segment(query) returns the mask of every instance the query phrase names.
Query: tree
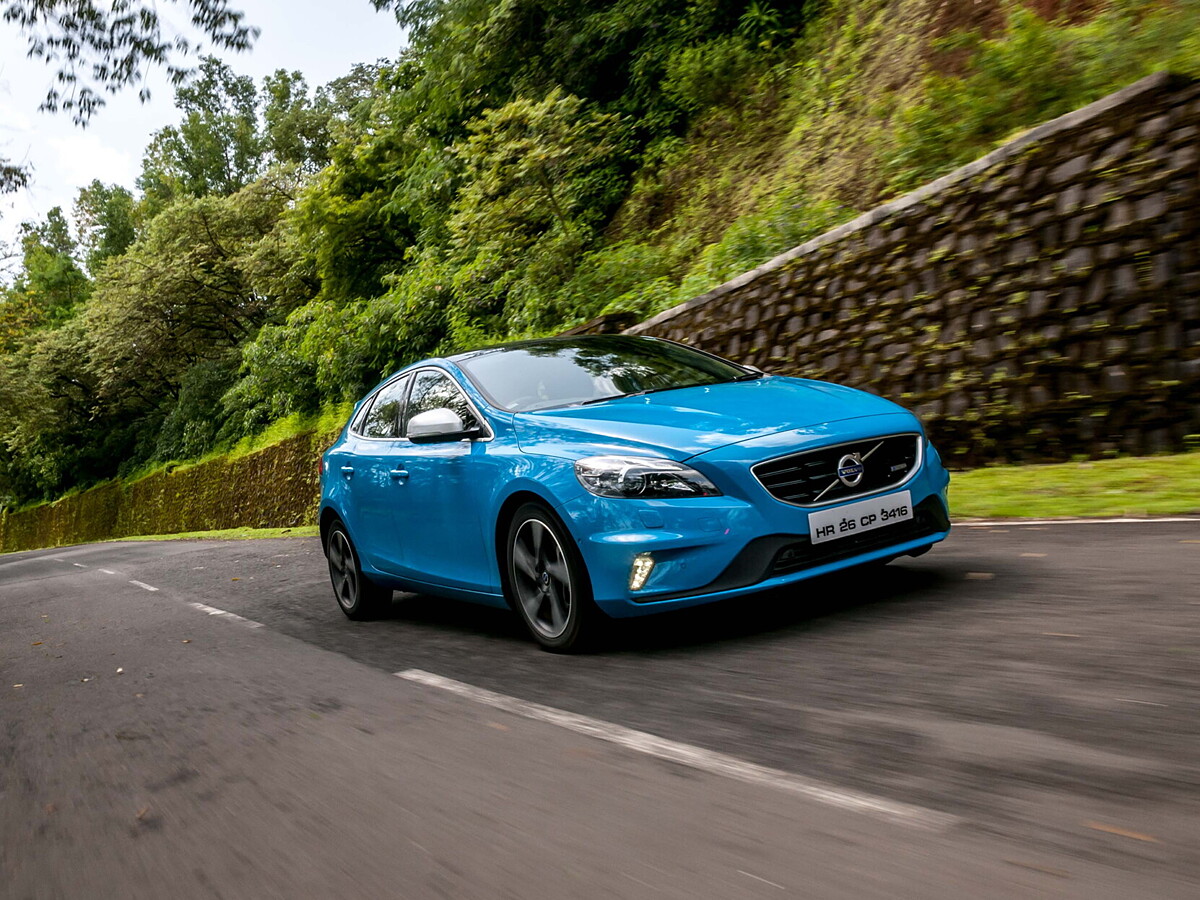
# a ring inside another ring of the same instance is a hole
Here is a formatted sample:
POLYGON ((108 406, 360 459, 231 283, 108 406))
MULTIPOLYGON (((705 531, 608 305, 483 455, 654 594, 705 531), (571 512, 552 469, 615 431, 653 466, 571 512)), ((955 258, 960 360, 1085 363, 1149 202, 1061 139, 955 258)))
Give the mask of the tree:
POLYGON ((33 307, 39 310, 43 321, 61 320, 69 316, 77 305, 87 297, 91 284, 74 259, 77 247, 69 232, 69 227, 60 207, 54 207, 49 212, 45 221, 37 224, 26 223, 21 227, 22 267, 14 282, 12 293, 26 295, 33 307))
POLYGON ((118 185, 105 185, 97 179, 80 189, 72 211, 79 237, 79 246, 88 271, 95 277, 106 259, 123 254, 136 237, 134 197, 129 190, 118 185))
POLYGON ((469 125, 470 137, 455 148, 466 169, 465 181, 456 202, 452 228, 459 242, 518 232, 529 235, 554 224, 563 232, 575 231, 577 218, 589 215, 594 198, 586 189, 586 176, 600 167, 614 165, 627 129, 619 116, 585 111, 583 101, 554 88, 541 102, 519 98, 496 110, 490 110, 469 125))
POLYGON ((449 224, 458 270, 454 278, 456 309, 451 321, 463 344, 477 339, 474 331, 499 329, 501 333, 555 325, 563 313, 549 299, 570 275, 576 261, 624 192, 629 126, 621 116, 587 109, 582 100, 555 89, 538 102, 519 98, 495 110, 489 110, 469 125, 470 136, 454 148, 465 170, 449 224))
MULTIPOLYGON (((179 85, 190 72, 186 62, 195 49, 190 40, 165 28, 155 0, 124 0, 112 3, 89 0, 0 0, 0 19, 18 28, 28 39, 29 54, 56 68, 53 84, 39 108, 48 112, 66 111, 82 126, 105 104, 103 93, 113 94, 140 82, 139 96, 144 102, 151 95, 143 80, 147 66, 164 66, 172 82, 179 85)), ((229 9, 228 0, 168 0, 189 10, 191 24, 220 49, 236 51, 249 50, 260 31, 246 24, 243 13, 229 9)), ((28 169, 0 157, 0 193, 17 190, 28 181, 28 169)))
POLYGON ((168 126, 154 135, 143 162, 143 173, 137 183, 152 202, 162 203, 181 195, 200 197, 210 194, 229 195, 249 184, 262 171, 263 145, 258 130, 257 92, 252 78, 236 75, 230 67, 215 57, 205 57, 200 64, 199 77, 176 89, 176 105, 185 115, 179 126, 168 126))
MULTIPOLYGON (((130 85, 143 81, 146 65, 164 65, 173 83, 180 84, 190 71, 184 62, 195 48, 184 36, 165 32, 155 0, 124 0, 114 3, 99 3, 94 0, 0 0, 0 14, 5 22, 16 25, 28 38, 29 55, 56 67, 55 86, 49 90, 41 108, 50 112, 69 111, 77 124, 84 124, 106 102, 100 92, 113 94, 130 85)), ((260 31, 244 23, 244 14, 230 9, 228 0, 168 0, 191 10, 190 24, 221 49, 242 51, 250 48, 260 31)), ((149 98, 149 90, 143 84, 138 93, 143 100, 149 98)))
POLYGON ((0 356, 0 493, 24 500, 55 495, 72 486, 112 474, 112 464, 128 455, 130 430, 127 422, 106 415, 97 405, 96 380, 86 365, 89 342, 85 327, 77 317, 56 328, 40 329, 27 335, 15 352, 0 356))
POLYGON ((158 215, 124 255, 112 258, 99 275, 94 297, 83 316, 90 336, 89 367, 98 377, 97 395, 107 404, 136 416, 157 410, 164 399, 176 396, 183 373, 201 360, 212 359, 252 336, 275 308, 276 298, 258 291, 249 273, 262 242, 269 239, 291 197, 291 185, 279 179, 264 179, 228 197, 211 196, 174 202, 158 215))
POLYGON ((281 163, 292 163, 309 173, 317 171, 329 162, 330 124, 332 111, 323 97, 310 98, 307 83, 299 71, 288 72, 281 69, 264 79, 263 92, 265 99, 263 114, 265 148, 272 160, 281 163))

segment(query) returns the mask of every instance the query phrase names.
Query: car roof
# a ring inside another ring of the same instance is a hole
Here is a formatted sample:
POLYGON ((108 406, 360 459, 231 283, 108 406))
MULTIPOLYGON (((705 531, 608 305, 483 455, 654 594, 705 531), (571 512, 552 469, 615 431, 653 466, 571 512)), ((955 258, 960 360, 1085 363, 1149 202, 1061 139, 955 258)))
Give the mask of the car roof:
POLYGON ((561 335, 552 337, 514 341, 477 349, 445 357, 448 361, 457 362, 495 353, 561 344, 572 345, 581 345, 601 343, 629 343, 641 341, 656 341, 661 340, 651 336, 616 334, 588 335, 561 335))

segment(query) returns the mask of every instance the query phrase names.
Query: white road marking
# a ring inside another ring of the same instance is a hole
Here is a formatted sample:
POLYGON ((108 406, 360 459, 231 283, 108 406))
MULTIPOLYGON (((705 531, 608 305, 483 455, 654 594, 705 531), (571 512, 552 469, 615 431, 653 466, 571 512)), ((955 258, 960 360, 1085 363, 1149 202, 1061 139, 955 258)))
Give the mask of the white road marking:
POLYGON ((743 870, 737 870, 737 873, 763 883, 781 890, 787 890, 784 886, 751 873, 743 870))
POLYGON ((76 562, 71 564, 75 567, 83 568, 87 568, 89 567, 85 565, 76 562))
POLYGON ((49 557, 51 560, 65 563, 66 561, 65 559, 57 557, 49 557))
POLYGON ((396 677, 440 689, 519 716, 548 723, 638 752, 710 773, 799 795, 821 803, 868 814, 902 824, 932 830, 943 830, 957 823, 958 819, 952 815, 916 806, 829 786, 782 771, 755 764, 729 755, 674 741, 644 732, 490 691, 418 669, 411 669, 395 673, 396 677))
POLYGON ((224 617, 250 628, 259 628, 264 627, 262 623, 247 619, 236 614, 197 602, 187 602, 187 605, 209 615, 224 617))
POLYGON ((104 574, 111 575, 116 575, 117 573, 111 570, 101 568, 101 569, 97 570, 104 574))
POLYGON ((1134 704, 1147 705, 1158 707, 1167 707, 1167 704, 1128 698, 1113 698, 1119 702, 1134 703, 1134 704))
POLYGON ((144 589, 148 591, 155 592, 159 590, 158 588, 137 580, 130 580, 129 583, 144 589))
POLYGON ((1194 517, 1128 517, 1126 518, 1060 518, 1023 520, 1019 519, 1001 519, 970 521, 952 521, 953 527, 986 527, 993 528, 999 526, 1030 526, 1090 524, 1191 523, 1200 524, 1200 518, 1194 517))

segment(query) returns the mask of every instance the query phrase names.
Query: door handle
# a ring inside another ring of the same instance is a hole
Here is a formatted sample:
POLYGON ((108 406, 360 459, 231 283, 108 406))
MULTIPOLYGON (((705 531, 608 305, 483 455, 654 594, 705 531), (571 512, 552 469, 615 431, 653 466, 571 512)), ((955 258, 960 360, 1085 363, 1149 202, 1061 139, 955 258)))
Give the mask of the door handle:
POLYGON ((392 469, 389 473, 393 480, 402 483, 408 478, 409 474, 407 470, 403 469, 392 469))
POLYGON ((346 466, 342 466, 340 470, 343 476, 348 479, 353 476, 354 471, 354 467, 347 465, 346 466))

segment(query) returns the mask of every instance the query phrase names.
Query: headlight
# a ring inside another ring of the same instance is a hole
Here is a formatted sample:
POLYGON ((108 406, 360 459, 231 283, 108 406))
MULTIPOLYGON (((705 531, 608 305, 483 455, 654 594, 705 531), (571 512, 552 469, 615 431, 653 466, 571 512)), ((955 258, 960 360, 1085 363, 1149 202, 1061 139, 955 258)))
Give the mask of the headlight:
POLYGON ((721 492, 709 479, 699 472, 685 465, 664 459, 637 457, 597 456, 578 460, 575 464, 576 477, 588 491, 603 497, 618 498, 660 499, 686 497, 718 496, 721 492))

